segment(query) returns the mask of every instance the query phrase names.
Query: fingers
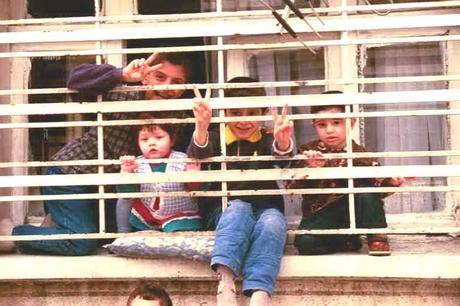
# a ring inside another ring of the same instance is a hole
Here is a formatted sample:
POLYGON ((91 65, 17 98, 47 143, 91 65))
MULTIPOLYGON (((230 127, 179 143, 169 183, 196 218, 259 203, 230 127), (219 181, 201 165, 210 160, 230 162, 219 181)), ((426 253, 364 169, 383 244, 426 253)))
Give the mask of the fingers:
POLYGON ((277 122, 278 120, 278 111, 276 107, 271 107, 271 114, 272 112, 274 122, 277 122))
POLYGON ((155 52, 146 59, 148 60, 145 60, 145 64, 149 66, 156 60, 160 53, 156 52, 155 52))
POLYGON ((202 99, 202 96, 200 92, 196 86, 194 86, 193 89, 194 93, 196 98, 198 98, 202 99))
POLYGON ((161 67, 162 67, 163 64, 161 63, 150 67, 151 66, 146 65, 145 69, 145 73, 147 74, 157 70, 161 67))
POLYGON ((205 98, 207 100, 209 100, 211 96, 211 89, 210 87, 206 87, 205 98))

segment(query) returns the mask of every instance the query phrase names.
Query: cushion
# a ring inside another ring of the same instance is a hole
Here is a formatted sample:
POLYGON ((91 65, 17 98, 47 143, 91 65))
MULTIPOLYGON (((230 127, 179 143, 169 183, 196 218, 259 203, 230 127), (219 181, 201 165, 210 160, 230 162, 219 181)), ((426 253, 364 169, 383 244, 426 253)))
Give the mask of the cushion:
MULTIPOLYGON (((164 236, 133 236, 117 238, 112 243, 105 246, 110 251, 115 254, 120 256, 150 258, 175 257, 181 257, 196 260, 205 261, 209 262, 211 257, 212 252, 214 245, 214 236, 176 236, 166 235, 164 236)), ((154 232, 152 231, 142 231, 145 232, 154 232)))

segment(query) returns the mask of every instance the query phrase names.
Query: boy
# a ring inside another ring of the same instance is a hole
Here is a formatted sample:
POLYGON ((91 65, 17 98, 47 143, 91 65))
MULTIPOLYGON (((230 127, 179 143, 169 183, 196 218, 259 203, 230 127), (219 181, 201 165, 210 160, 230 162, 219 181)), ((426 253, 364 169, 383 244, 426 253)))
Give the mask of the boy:
MULTIPOLYGON (((191 64, 183 54, 171 53, 160 54, 154 53, 147 59, 135 59, 125 67, 119 68, 106 64, 99 65, 85 64, 75 67, 71 72, 68 84, 69 89, 77 89, 82 96, 90 96, 103 93, 125 82, 141 82, 145 85, 156 85, 181 84, 186 82, 190 73, 191 64)), ((94 233, 98 231, 97 210, 97 199, 63 200, 45 201, 44 205, 48 215, 41 227, 29 225, 22 225, 14 227, 10 220, 0 221, 0 235, 37 235, 87 233, 94 233)), ((66 240, 43 240, 7 242, 0 242, 0 252, 13 251, 15 246, 21 253, 69 255, 74 256, 91 254, 98 248, 99 242, 95 239, 70 239, 66 240)), ((52 161, 93 160, 98 159, 98 135, 96 127, 92 127, 84 135, 79 138, 71 140, 52 157, 52 161)), ((129 126, 120 125, 104 127, 103 133, 104 151, 104 159, 117 159, 123 155, 133 155, 136 151, 135 140, 129 126)), ((113 92, 108 94, 107 101, 130 101, 148 99, 152 100, 180 98, 184 90, 151 90, 144 92, 113 92)), ((44 186, 41 194, 54 195, 97 193, 97 186, 44 186)), ((97 167, 86 165, 74 165, 72 166, 53 166, 46 169, 46 175, 75 174, 97 173, 97 167)), ((129 113, 112 113, 103 116, 112 120, 136 119, 137 115, 129 113)), ((104 169, 107 174, 119 171, 118 165, 110 165, 104 169)))
POLYGON ((168 294, 164 289, 150 285, 145 284, 141 284, 131 292, 128 298, 126 306, 174 306, 168 294))
MULTIPOLYGON (((251 298, 250 306, 268 306, 278 273, 286 236, 287 225, 284 215, 283 200, 281 196, 252 196, 230 197, 227 209, 222 214, 220 201, 216 200, 206 207, 206 217, 217 224, 215 244, 211 260, 211 268, 217 272, 219 280, 217 298, 217 306, 237 306, 234 280, 241 272, 243 279, 243 293, 251 298)), ((288 155, 293 154, 293 142, 292 137, 293 123, 286 118, 287 106, 284 106, 282 115, 278 116, 276 108, 272 109, 274 120, 274 130, 273 135, 267 133, 259 121, 240 121, 227 123, 225 132, 227 156, 288 155)), ((209 103, 210 90, 203 99, 197 89, 195 91, 196 98, 193 110, 196 120, 193 138, 188 151, 190 157, 203 158, 221 155, 219 133, 208 130, 211 118, 211 109, 209 103)), ((248 190, 279 189, 275 181, 256 181, 254 182, 228 182, 228 190, 248 190)), ((287 161, 279 162, 248 161, 250 162, 231 162, 227 164, 228 169, 255 169, 272 168, 276 165, 286 165, 287 161)), ((266 108, 236 108, 224 110, 227 117, 248 116, 261 116, 266 112, 266 108)), ((254 96, 264 96, 266 92, 262 88, 225 89, 225 97, 254 96)), ((237 77, 228 82, 256 82, 256 80, 245 77, 237 77)))
MULTIPOLYGON (((332 153, 346 152, 346 118, 321 118, 311 121, 319 139, 300 146, 301 151, 307 159, 300 162, 297 166, 318 167, 347 167, 347 159, 333 159, 329 160, 323 159, 323 154, 332 153)), ((333 229, 349 227, 348 195, 331 193, 329 194, 304 194, 302 203, 303 217, 298 229, 333 229)), ((301 255, 327 254, 342 251, 352 251, 361 249, 361 241, 358 235, 296 235, 294 244, 301 255)), ((355 198, 356 224, 358 228, 387 228, 382 198, 388 195, 373 193, 357 193, 355 198)), ((291 184, 290 188, 339 188, 347 187, 347 180, 331 179, 327 180, 311 180, 297 181, 291 184)), ((390 248, 386 235, 368 235, 369 255, 390 255, 390 248)), ((375 186, 400 186, 406 179, 395 176, 394 178, 378 179, 374 178, 354 180, 354 187, 375 186)), ((311 106, 311 114, 327 114, 345 113, 345 106, 341 105, 311 106)), ((353 166, 379 166, 378 160, 372 158, 360 158, 353 161, 353 166)), ((352 141, 352 152, 366 152, 365 148, 352 141)), ((337 91, 328 91, 323 94, 337 94, 343 92, 337 91)), ((357 118, 351 118, 351 127, 355 124, 357 118)))
MULTIPOLYGON (((201 230, 201 219, 196 199, 192 197, 146 197, 133 199, 118 199, 116 210, 118 232, 130 232, 134 230, 141 230, 160 229, 166 232, 171 232, 183 230, 201 230)), ((138 140, 138 147, 142 155, 137 157, 130 155, 120 156, 121 166, 121 173, 173 172, 200 169, 195 165, 183 162, 173 163, 148 164, 142 161, 148 159, 173 158, 186 158, 186 154, 172 149, 180 127, 176 124, 147 124, 135 126, 133 130, 138 140)), ((117 186, 117 192, 129 192, 168 191, 172 192, 189 190, 198 186, 175 182, 163 182, 165 183, 140 184, 140 186, 132 185, 123 185, 117 186)), ((154 114, 156 119, 168 117, 168 113, 159 113, 154 114)), ((143 113, 139 119, 153 119, 154 117, 147 113, 143 113)))

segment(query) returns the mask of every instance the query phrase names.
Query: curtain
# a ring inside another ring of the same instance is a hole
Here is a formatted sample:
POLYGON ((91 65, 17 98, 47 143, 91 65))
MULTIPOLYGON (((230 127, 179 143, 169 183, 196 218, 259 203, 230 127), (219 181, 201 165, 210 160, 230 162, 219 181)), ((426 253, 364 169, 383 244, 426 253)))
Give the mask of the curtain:
MULTIPOLYGON (((368 150, 377 152, 394 151, 419 151, 444 150, 448 148, 447 139, 448 132, 446 116, 419 116, 415 117, 402 117, 368 118, 364 119, 364 143, 368 150)), ((444 52, 443 44, 435 43, 378 47, 360 50, 366 55, 360 65, 364 66, 363 73, 365 77, 388 77, 407 76, 440 75, 444 74, 443 56, 444 52)), ((412 192, 407 194, 397 193, 386 199, 386 211, 390 213, 417 212, 426 212, 439 210, 445 208, 445 195, 441 193, 419 193, 412 192)), ((361 91, 372 92, 425 90, 446 88, 446 82, 411 82, 399 83, 371 84, 361 88, 361 91)), ((364 106, 364 111, 388 111, 407 110, 444 109, 448 107, 446 102, 395 104, 364 106)), ((410 158, 385 158, 380 161, 386 165, 424 165, 445 164, 445 158, 433 157, 414 157, 410 158)), ((419 178, 414 181, 405 183, 412 185, 429 186, 446 184, 446 180, 442 178, 419 178)))

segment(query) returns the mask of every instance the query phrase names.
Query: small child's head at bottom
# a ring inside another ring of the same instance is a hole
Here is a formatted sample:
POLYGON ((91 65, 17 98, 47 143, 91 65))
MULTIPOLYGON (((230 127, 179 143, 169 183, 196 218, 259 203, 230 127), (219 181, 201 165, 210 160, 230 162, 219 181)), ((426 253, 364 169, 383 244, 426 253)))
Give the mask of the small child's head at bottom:
POLYGON ((173 306, 172 302, 168 294, 164 289, 150 285, 146 284, 142 284, 135 288, 128 297, 127 306, 173 306))
MULTIPOLYGON (((312 119, 312 125, 315 130, 320 141, 322 141, 327 148, 340 150, 346 146, 346 118, 318 118, 316 119, 312 119)), ((345 113, 345 105, 319 105, 317 106, 311 106, 310 111, 313 114, 323 114, 328 113, 332 114, 341 113, 345 113)), ((338 91, 327 91, 322 94, 341 94, 344 92, 338 91)), ((351 127, 353 128, 357 118, 351 118, 351 127)))
MULTIPOLYGON (((236 138, 244 140, 250 139, 253 134, 260 129, 262 122, 260 121, 239 121, 235 122, 231 122, 227 123, 227 126, 232 132, 236 138)), ((250 88, 229 88, 224 90, 225 97, 239 97, 262 96, 266 96, 265 89, 260 87, 252 87, 250 88)), ((262 116, 267 112, 267 108, 263 107, 264 108, 233 108, 225 110, 225 116, 229 117, 252 116, 262 116)), ((258 80, 248 77, 239 76, 231 79, 227 83, 245 83, 258 82, 258 80)))
MULTIPOLYGON (((134 135, 137 135, 137 141, 138 147, 143 156, 148 159, 164 158, 168 157, 175 142, 179 129, 179 125, 175 124, 161 123, 162 124, 152 123, 146 123, 148 124, 138 125, 133 127, 134 135)), ((157 119, 174 118, 173 113, 157 112, 153 114, 147 113, 141 113, 138 119, 146 120, 153 119, 157 119)))

